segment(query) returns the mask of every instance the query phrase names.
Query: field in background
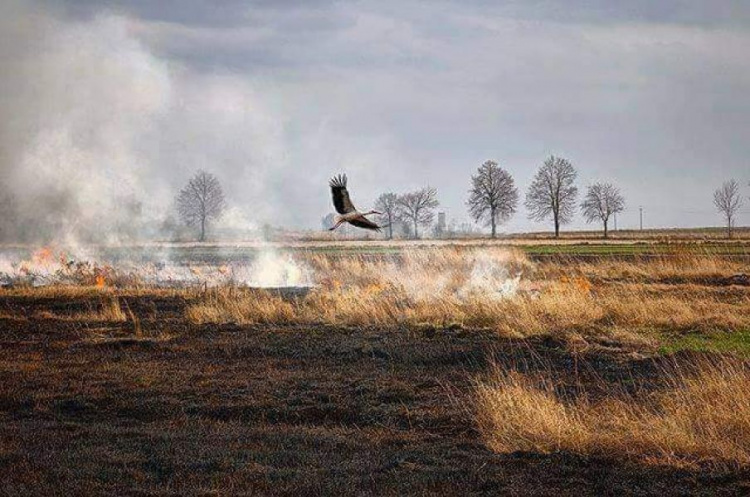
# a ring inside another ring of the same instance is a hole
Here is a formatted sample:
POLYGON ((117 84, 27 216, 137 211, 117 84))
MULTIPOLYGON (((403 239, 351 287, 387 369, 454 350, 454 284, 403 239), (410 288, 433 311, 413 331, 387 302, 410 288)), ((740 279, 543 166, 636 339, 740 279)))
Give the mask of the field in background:
MULTIPOLYGON (((539 242, 548 244, 555 243, 590 241, 595 242, 624 242, 635 243, 643 241, 678 242, 723 241, 727 240, 725 228, 715 227, 691 228, 660 228, 637 230, 614 230, 610 228, 608 240, 603 240, 603 232, 599 229, 581 231, 561 230, 559 238, 554 238, 554 234, 548 231, 521 233, 498 233, 498 240, 526 243, 533 242, 539 242)), ((323 242, 339 241, 345 239, 352 241, 363 238, 369 241, 378 241, 385 238, 385 234, 359 233, 349 236, 343 236, 339 233, 334 233, 316 231, 303 233, 280 233, 277 237, 280 241, 323 242)), ((466 234, 456 233, 444 233, 443 238, 447 240, 458 241, 490 240, 489 234, 470 233, 466 234)), ((732 240, 746 242, 750 240, 750 227, 734 227, 732 240)))
MULTIPOLYGON (((599 494, 605 490, 641 494, 741 494, 750 490, 750 401, 746 386, 750 378, 750 252, 744 242, 690 242, 602 243, 519 241, 503 247, 481 240, 461 242, 323 242, 277 246, 268 264, 291 263, 310 280, 293 288, 257 289, 228 284, 155 288, 113 269, 101 283, 86 274, 81 284, 32 287, 20 283, 0 290, 0 494, 47 493, 60 488, 73 492, 323 494, 328 493, 555 493, 599 494)), ((187 268, 253 262, 268 246, 247 244, 236 246, 184 245, 155 248, 187 268)), ((139 249, 120 250, 110 261, 139 254, 139 249)))
MULTIPOLYGON (((545 257, 561 255, 580 258, 617 257, 650 257, 692 255, 734 256, 738 258, 750 258, 750 228, 735 228, 733 239, 727 239, 725 231, 720 228, 695 228, 691 229, 666 229, 635 231, 620 230, 611 232, 610 238, 605 240, 598 231, 561 232, 560 238, 556 239, 548 232, 501 235, 495 240, 483 236, 414 240, 386 240, 384 235, 368 235, 366 239, 349 238, 325 232, 279 234, 270 241, 256 240, 249 241, 195 242, 160 242, 125 244, 117 246, 86 246, 82 258, 94 257, 101 261, 115 264, 125 261, 148 263, 169 261, 178 264, 194 264, 199 263, 218 264, 252 261, 259 253, 269 250, 295 254, 312 252, 326 254, 352 255, 356 254, 369 255, 398 254, 408 249, 427 249, 475 247, 508 247, 522 251, 533 260, 545 257)), ((0 274, 4 257, 19 259, 30 258, 40 247, 25 245, 0 245, 0 274)), ((82 255, 73 250, 71 257, 75 259, 82 255)))

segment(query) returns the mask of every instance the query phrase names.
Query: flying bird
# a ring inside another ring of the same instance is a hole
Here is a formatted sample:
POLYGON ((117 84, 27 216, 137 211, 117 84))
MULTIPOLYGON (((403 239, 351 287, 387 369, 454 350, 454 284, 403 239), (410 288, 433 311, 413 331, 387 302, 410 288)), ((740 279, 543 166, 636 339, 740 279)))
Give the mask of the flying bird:
POLYGON ((358 212, 351 201, 347 187, 347 178, 345 174, 332 177, 329 183, 331 190, 333 203, 336 210, 340 215, 336 217, 334 226, 329 229, 332 231, 339 227, 342 223, 346 222, 354 226, 365 229, 380 231, 381 227, 364 217, 373 214, 381 215, 380 212, 373 210, 363 213, 358 212))

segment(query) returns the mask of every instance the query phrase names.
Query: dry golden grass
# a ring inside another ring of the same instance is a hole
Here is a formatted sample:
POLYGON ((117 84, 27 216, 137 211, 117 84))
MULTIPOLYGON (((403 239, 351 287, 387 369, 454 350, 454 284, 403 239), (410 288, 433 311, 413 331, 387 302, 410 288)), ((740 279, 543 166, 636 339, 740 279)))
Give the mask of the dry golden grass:
POLYGON ((521 252, 505 249, 450 249, 405 252, 400 258, 339 257, 312 255, 305 261, 319 277, 318 285, 304 298, 286 301, 273 294, 232 288, 218 288, 188 307, 187 316, 192 323, 251 323, 266 322, 368 326, 429 325, 491 328, 510 336, 524 336, 552 332, 617 333, 623 329, 689 331, 735 330, 750 327, 750 294, 740 289, 730 296, 717 287, 692 284, 666 285, 658 282, 664 278, 726 277, 746 268, 739 263, 713 258, 697 259, 693 256, 643 262, 602 261, 597 263, 531 264, 521 252))
POLYGON ((477 387, 479 425, 490 447, 499 452, 526 451, 552 452, 561 451, 679 465, 705 464, 727 469, 749 467, 750 461, 750 369, 746 363, 725 361, 701 364, 697 373, 669 372, 671 387, 634 400, 621 395, 593 402, 581 397, 566 399, 557 392, 549 379, 533 379, 514 372, 509 373, 498 370, 492 378, 477 387))
POLYGON ((36 287, 24 285, 0 289, 0 295, 6 296, 44 298, 70 298, 87 297, 101 295, 109 295, 115 293, 115 289, 110 287, 100 288, 93 286, 63 285, 49 285, 36 287))
POLYGON ((190 322, 198 324, 210 323, 231 322, 241 324, 270 323, 285 323, 294 322, 295 315, 293 306, 279 297, 259 292, 255 292, 251 294, 235 292, 225 289, 209 291, 201 298, 200 302, 188 307, 186 311, 186 316, 190 322))
POLYGON ((0 296, 61 299, 115 296, 131 296, 135 297, 146 296, 170 296, 190 294, 195 292, 176 288, 161 288, 145 286, 133 286, 117 287, 111 286, 99 287, 88 285, 58 284, 52 284, 43 286, 34 287, 29 285, 21 285, 0 289, 0 296))
POLYGON ((82 312, 78 312, 67 314, 54 313, 49 311, 40 311, 33 316, 37 319, 52 319, 68 321, 87 322, 124 322, 128 320, 128 315, 122 308, 120 301, 117 297, 113 296, 101 300, 97 308, 82 312))
POLYGON ((667 281, 698 282, 727 277, 738 273, 747 272, 749 268, 747 262, 716 256, 686 253, 644 258, 635 257, 629 259, 603 258, 592 261, 583 261, 572 258, 567 262, 563 256, 552 261, 546 261, 537 265, 537 272, 541 277, 555 279, 570 273, 571 269, 592 280, 615 280, 641 283, 659 281, 667 281))

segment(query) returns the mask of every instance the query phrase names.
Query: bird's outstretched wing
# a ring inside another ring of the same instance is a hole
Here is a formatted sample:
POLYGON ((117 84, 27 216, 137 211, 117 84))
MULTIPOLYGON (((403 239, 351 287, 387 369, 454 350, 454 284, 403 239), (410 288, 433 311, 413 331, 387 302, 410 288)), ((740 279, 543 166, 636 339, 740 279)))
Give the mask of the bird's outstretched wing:
POLYGON ((337 212, 340 214, 344 214, 352 212, 356 210, 352 202, 351 202, 347 188, 347 179, 346 174, 340 175, 332 177, 329 183, 331 188, 333 203, 337 212))
POLYGON ((359 216, 347 221, 351 224, 357 227, 376 231, 380 231, 381 227, 369 220, 363 216, 359 216))

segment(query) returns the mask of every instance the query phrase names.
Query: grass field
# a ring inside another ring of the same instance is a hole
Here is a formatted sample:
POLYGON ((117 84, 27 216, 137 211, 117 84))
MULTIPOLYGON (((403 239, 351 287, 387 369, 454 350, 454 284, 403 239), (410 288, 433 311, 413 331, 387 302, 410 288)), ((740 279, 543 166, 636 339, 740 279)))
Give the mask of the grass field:
MULTIPOLYGON (((35 287, 19 284, 0 289, 0 495, 102 494, 173 495, 477 494, 500 495, 743 495, 750 492, 750 286, 750 264, 742 244, 659 244, 644 258, 640 244, 540 245, 535 242, 511 247, 476 243, 410 247, 399 244, 327 249, 298 246, 284 253, 312 280, 295 289, 259 289, 227 284, 158 288, 111 268, 105 274, 87 266, 78 283, 35 287)), ((235 262, 243 258, 201 246, 200 264, 224 258, 235 262)))

